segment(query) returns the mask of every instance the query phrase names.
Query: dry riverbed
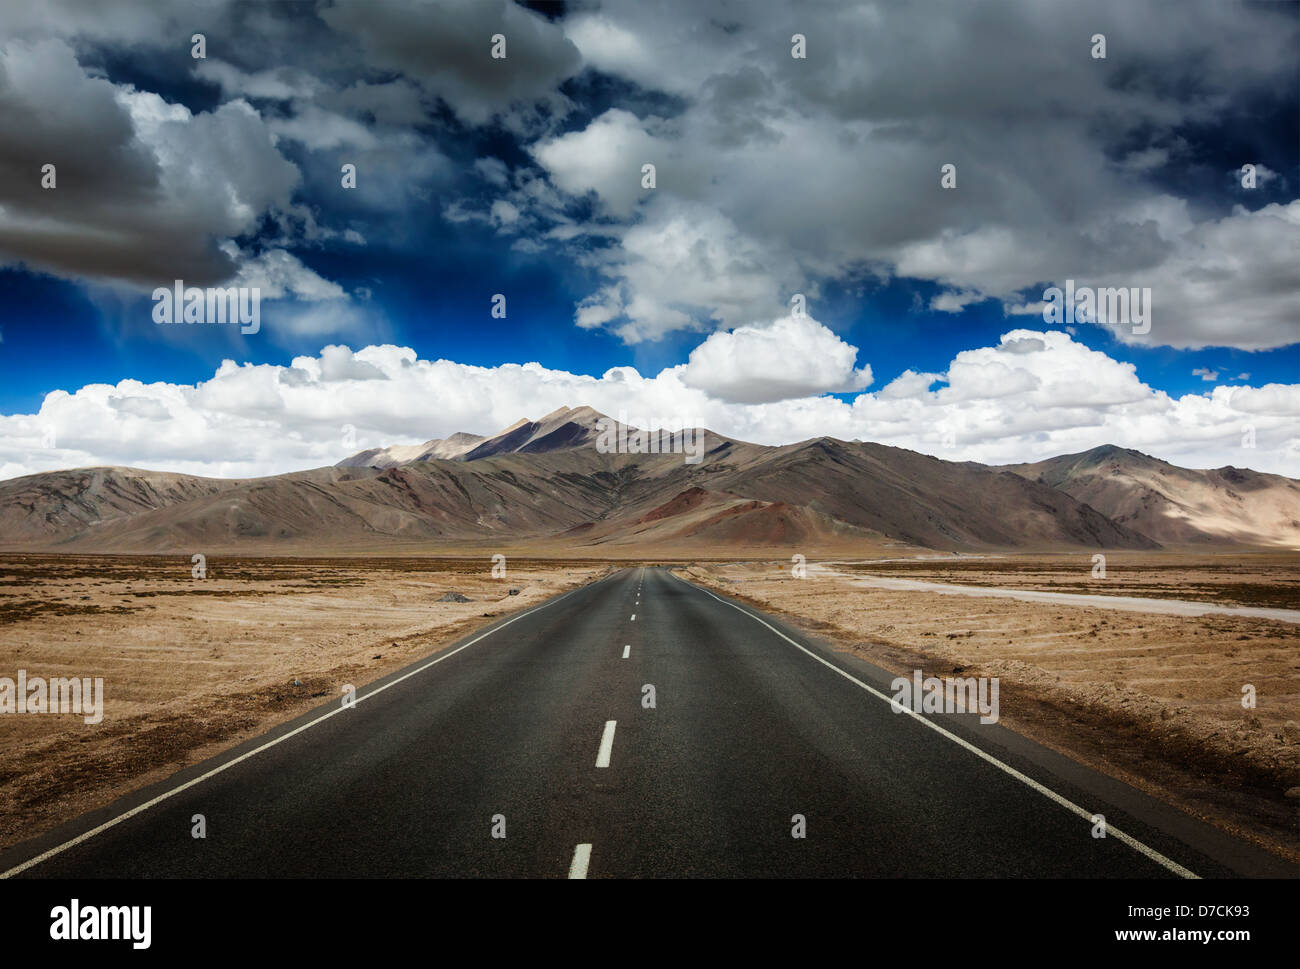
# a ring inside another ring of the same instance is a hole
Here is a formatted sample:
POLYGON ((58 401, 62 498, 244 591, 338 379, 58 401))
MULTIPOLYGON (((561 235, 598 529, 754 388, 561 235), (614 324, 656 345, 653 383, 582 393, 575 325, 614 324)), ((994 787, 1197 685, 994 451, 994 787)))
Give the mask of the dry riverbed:
POLYGON ((340 694, 342 684, 363 685, 459 639, 474 628, 604 574, 607 565, 590 561, 508 561, 506 577, 494 580, 487 559, 208 559, 205 579, 194 579, 188 557, 0 556, 0 677, 100 677, 104 679, 104 716, 96 725, 75 714, 0 714, 0 847, 15 843, 262 732, 340 694), (437 601, 447 592, 459 592, 472 602, 437 601))

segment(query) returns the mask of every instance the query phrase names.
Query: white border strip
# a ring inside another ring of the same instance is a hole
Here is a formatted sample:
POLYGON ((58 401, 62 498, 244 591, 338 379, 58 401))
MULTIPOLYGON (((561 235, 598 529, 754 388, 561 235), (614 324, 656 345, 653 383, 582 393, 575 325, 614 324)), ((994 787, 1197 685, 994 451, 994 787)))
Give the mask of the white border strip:
MULTIPOLYGON (((348 709, 340 705, 326 713, 195 778, 163 793, 88 831, 0 874, 0 881, 19 874, 141 813, 181 792, 186 790, 258 754, 275 746, 348 709)), ((559 602, 585 588, 592 588, 597 582, 580 587, 513 617, 470 641, 403 675, 356 698, 352 705, 358 704, 432 667, 509 625, 559 602)))
MULTIPOLYGON (((1082 818, 1091 822, 1094 815, 1061 795, 927 718, 906 707, 902 707, 900 712, 904 713, 1008 774, 1044 796, 1082 818)), ((737 610, 765 627, 798 649, 877 698, 892 704, 892 698, 877 690, 819 656, 749 611, 669 571, 686 584, 737 610)), ((1200 879, 1198 875, 1157 851, 1108 823, 1105 832, 1183 879, 1200 879)))

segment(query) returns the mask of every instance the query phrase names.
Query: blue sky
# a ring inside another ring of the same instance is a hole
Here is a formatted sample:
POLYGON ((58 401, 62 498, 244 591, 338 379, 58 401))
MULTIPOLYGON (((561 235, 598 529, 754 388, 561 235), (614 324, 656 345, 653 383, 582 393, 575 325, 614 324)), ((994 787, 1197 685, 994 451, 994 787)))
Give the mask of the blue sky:
MULTIPOLYGON (((384 340, 413 348, 426 360, 444 357, 477 366, 538 361, 548 367, 595 375, 624 364, 649 374, 684 361, 702 337, 698 332, 674 334, 656 342, 627 345, 608 332, 584 330, 572 325, 573 307, 584 291, 566 279, 566 271, 541 259, 521 259, 502 244, 482 238, 481 249, 459 248, 435 269, 414 260, 396 271, 392 260, 376 273, 353 265, 331 270, 329 259, 305 261, 333 279, 376 287, 376 297, 389 326, 384 340), (491 320, 483 297, 504 278, 510 295, 508 319, 491 320), (519 262, 503 276, 499 266, 519 262)), ((11 269, 0 271, 0 301, 5 307, 0 412, 35 412, 48 391, 133 378, 146 382, 200 383, 225 359, 258 364, 286 365, 294 355, 318 352, 321 340, 311 336, 292 337, 281 346, 268 341, 236 340, 223 331, 187 333, 185 340, 170 340, 147 319, 152 303, 145 297, 138 298, 136 332, 124 338, 121 316, 96 305, 77 284, 11 269)), ((1012 325, 997 304, 980 304, 953 315, 912 308, 915 294, 934 289, 896 281, 863 297, 843 296, 834 301, 835 315, 822 320, 860 350, 858 363, 869 362, 880 385, 908 369, 942 372, 958 351, 995 342, 1012 325)), ((1080 343, 1135 366, 1145 383, 1174 395, 1204 393, 1213 383, 1192 372, 1200 368, 1219 372, 1219 383, 1296 383, 1300 354, 1294 346, 1259 352, 1220 347, 1191 350, 1126 345, 1105 331, 1079 325, 1073 334, 1080 343)))
POLYGON ((1169 4, 943 5, 939 23, 895 5, 816 4, 771 16, 728 4, 687 4, 655 14, 636 4, 382 3, 196 4, 159 14, 151 4, 122 2, 92 13, 68 3, 0 15, 0 244, 0 476, 98 462, 227 474, 280 471, 338 460, 340 425, 372 444, 418 441, 464 429, 484 432, 561 405, 626 406, 650 415, 681 406, 723 432, 777 444, 823 433, 883 441, 960 459, 1012 462, 1114 441, 1199 467, 1228 462, 1298 472, 1300 110, 1296 5, 1169 4), (150 291, 184 275, 189 285, 254 285, 262 293, 262 330, 154 324, 150 291), (1050 327, 1035 305, 1066 280, 1152 290, 1151 333, 1103 322, 1050 327), (290 388, 255 415, 239 409, 254 387, 290 388), (1059 340, 1000 341, 1011 330, 1061 333, 1059 340), (38 187, 43 163, 58 163, 58 187, 38 187), (340 186, 343 163, 357 164, 358 188, 340 186), (1261 440, 1243 454, 1240 429, 1249 422, 1261 440), (791 317, 791 294, 806 294, 807 317, 791 317), (441 359, 457 366, 455 381, 425 365, 441 359), (489 315, 495 293, 507 296, 506 319, 489 315), (510 365, 536 362, 543 373, 524 379, 510 365), (944 163, 956 165, 956 188, 939 184, 944 163), (639 183, 646 160, 657 167, 655 188, 639 183), (497 33, 509 44, 504 59, 487 52, 497 33), (1091 56, 1096 33, 1107 35, 1107 57, 1091 56), (791 56, 794 34, 807 37, 806 57, 791 56), (1241 185, 1244 163, 1257 166, 1255 186, 1241 185), (193 57, 193 33, 204 33, 205 57, 193 57), (352 420, 335 405, 359 400, 352 420))

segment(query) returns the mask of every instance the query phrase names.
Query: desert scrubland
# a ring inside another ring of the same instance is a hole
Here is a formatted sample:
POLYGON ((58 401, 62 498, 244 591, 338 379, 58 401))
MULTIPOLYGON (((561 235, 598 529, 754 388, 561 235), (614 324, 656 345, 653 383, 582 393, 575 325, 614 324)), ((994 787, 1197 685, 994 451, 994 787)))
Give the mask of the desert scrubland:
POLYGON ((790 560, 696 565, 681 574, 779 615, 857 655, 895 672, 1000 677, 1002 724, 1294 860, 1300 860, 1295 827, 1300 768, 1300 624, 1228 613, 1197 616, 1109 609, 1103 600, 1083 605, 946 593, 926 588, 883 588, 872 580, 910 580, 976 587, 1146 598, 1234 606, 1300 609, 1300 556, 1286 554, 1192 555, 1108 555, 1106 579, 1093 578, 1090 554, 1055 556, 927 556, 852 562, 819 562, 809 555, 806 579, 794 578, 790 560), (1255 689, 1255 709, 1243 708, 1243 686, 1255 689))
MULTIPOLYGON (((677 565, 682 575, 758 605, 891 671, 1000 677, 1002 724, 1297 861, 1294 788, 1300 783, 1300 624, 1227 612, 1199 617, 1155 610, 1182 602, 1286 611, 1300 606, 1300 554, 1108 553, 1106 578, 1094 577, 1092 555, 955 555, 899 549, 878 551, 872 559, 809 554, 805 580, 770 549, 755 549, 748 560, 698 563, 663 548, 639 561, 677 565), (1152 612, 1107 608, 1105 599, 1064 603, 987 597, 992 589, 1149 599, 1152 612), (1242 708, 1242 688, 1254 687, 1256 707, 1242 708)), ((104 677, 105 715, 95 725, 74 714, 0 717, 0 844, 12 844, 221 751, 340 695, 342 684, 362 685, 436 651, 496 618, 635 562, 565 558, 510 557, 505 579, 492 578, 488 554, 467 558, 209 558, 205 579, 195 579, 185 556, 5 555, 0 560, 0 675, 104 677), (438 601, 456 591, 472 602, 438 601)))
POLYGON ((504 578, 492 578, 490 559, 296 559, 208 558, 205 579, 194 578, 189 557, 0 556, 0 676, 103 677, 104 713, 99 724, 73 713, 0 717, 0 845, 9 845, 162 778, 341 695, 344 683, 359 687, 454 642, 478 626, 590 580, 608 567, 591 561, 508 562, 504 578), (459 592, 472 602, 438 601, 446 592, 459 592))

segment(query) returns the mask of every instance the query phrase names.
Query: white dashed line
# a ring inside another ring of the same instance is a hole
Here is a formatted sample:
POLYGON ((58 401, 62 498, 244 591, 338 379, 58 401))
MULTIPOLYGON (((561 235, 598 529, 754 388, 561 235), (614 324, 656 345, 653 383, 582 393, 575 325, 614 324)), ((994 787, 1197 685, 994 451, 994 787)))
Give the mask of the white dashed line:
POLYGON ((609 767, 616 725, 616 721, 606 721, 602 736, 596 762, 596 768, 605 768, 609 767))
POLYGON ((569 879, 586 879, 592 849, 592 845, 588 843, 576 845, 569 872, 569 879))
POLYGON ((634 612, 631 616, 631 620, 629 621, 635 621, 636 615, 634 612))
POLYGON ((625 659, 629 658, 630 650, 630 644, 626 644, 623 651, 622 658, 625 659))

